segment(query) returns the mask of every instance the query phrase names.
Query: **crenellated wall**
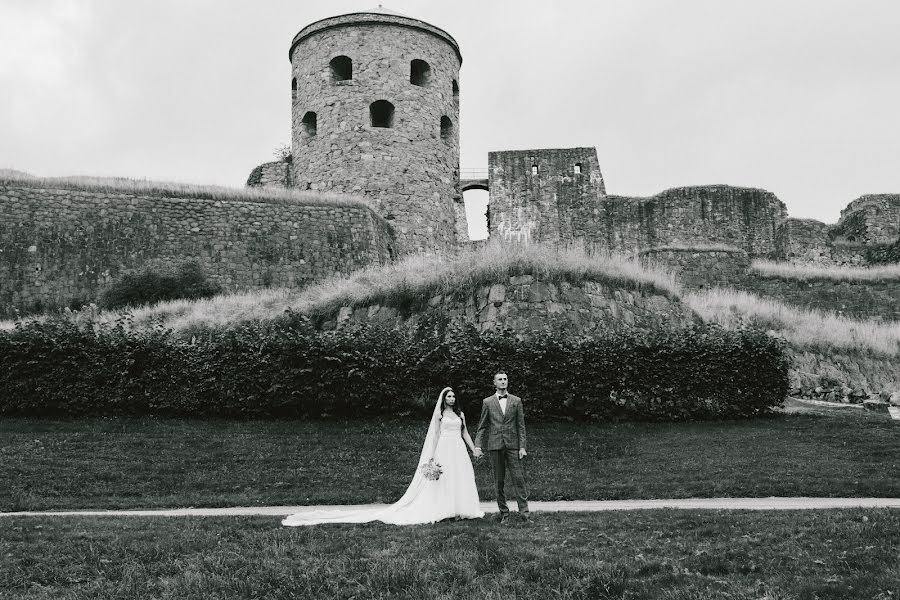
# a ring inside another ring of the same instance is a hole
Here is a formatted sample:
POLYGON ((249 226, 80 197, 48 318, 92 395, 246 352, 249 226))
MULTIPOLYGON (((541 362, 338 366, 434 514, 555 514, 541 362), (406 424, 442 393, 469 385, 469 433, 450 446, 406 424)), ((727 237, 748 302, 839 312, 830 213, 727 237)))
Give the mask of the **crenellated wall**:
POLYGON ((75 189, 39 187, 39 183, 0 181, 0 316, 11 316, 13 308, 24 311, 96 301, 103 288, 123 273, 147 266, 174 266, 188 260, 198 260, 210 277, 231 290, 275 286, 295 287, 334 274, 348 274, 367 265, 389 262, 394 242, 389 225, 362 202, 308 204, 288 199, 238 200, 75 189))

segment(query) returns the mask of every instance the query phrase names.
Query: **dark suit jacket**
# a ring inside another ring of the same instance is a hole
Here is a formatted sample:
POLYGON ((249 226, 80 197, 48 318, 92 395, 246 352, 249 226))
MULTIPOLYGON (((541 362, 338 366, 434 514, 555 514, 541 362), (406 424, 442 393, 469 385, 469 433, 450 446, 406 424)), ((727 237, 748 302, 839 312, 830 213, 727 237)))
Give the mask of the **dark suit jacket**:
POLYGON ((509 393, 505 415, 501 410, 498 398, 495 394, 483 400, 481 414, 474 443, 475 447, 487 450, 516 449, 526 449, 526 434, 524 418, 524 409, 520 398, 509 393), (487 436, 487 447, 483 446, 485 436, 487 436))

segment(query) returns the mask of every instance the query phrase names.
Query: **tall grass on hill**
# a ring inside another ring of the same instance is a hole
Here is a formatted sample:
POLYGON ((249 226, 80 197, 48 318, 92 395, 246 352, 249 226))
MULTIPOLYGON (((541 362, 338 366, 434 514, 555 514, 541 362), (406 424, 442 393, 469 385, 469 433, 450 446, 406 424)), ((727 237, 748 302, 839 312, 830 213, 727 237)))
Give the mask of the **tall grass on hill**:
POLYGON ((762 298, 754 294, 730 289, 717 288, 683 295, 683 300, 706 321, 715 322, 729 329, 733 329, 747 325, 757 326, 783 338, 791 346, 798 349, 804 348, 829 351, 846 351, 890 357, 900 355, 900 322, 887 322, 851 319, 828 312, 793 307, 776 300, 762 298))
POLYGON ((825 266, 810 264, 797 264, 757 259, 752 261, 750 271, 759 276, 766 278, 776 278, 788 280, 811 281, 818 280, 856 282, 900 281, 900 264, 871 267, 825 266))
POLYGON ((10 171, 0 172, 0 184, 11 184, 40 189, 59 189, 129 194, 139 196, 154 196, 256 202, 281 201, 299 205, 314 206, 328 205, 345 206, 363 206, 372 208, 370 203, 362 197, 342 194, 307 191, 279 188, 238 188, 210 185, 202 185, 113 177, 70 176, 66 177, 35 177, 10 171))
MULTIPOLYGON (((577 249, 562 250, 536 245, 529 246, 490 244, 476 250, 464 251, 452 257, 428 256, 411 256, 393 265, 368 267, 348 277, 334 277, 301 290, 273 289, 236 293, 197 301, 177 300, 129 310, 133 327, 161 326, 179 331, 189 331, 202 328, 223 329, 243 322, 273 320, 284 314, 286 310, 314 317, 329 316, 343 306, 355 307, 378 304, 407 311, 426 306, 431 297, 453 295, 461 297, 479 286, 508 281, 511 276, 528 275, 546 281, 567 281, 573 283, 592 280, 632 290, 642 290, 676 298, 680 295, 674 276, 660 268, 644 266, 622 255, 592 255, 577 249)), ((86 311, 80 318, 113 323, 120 320, 122 313, 115 311, 86 311)))

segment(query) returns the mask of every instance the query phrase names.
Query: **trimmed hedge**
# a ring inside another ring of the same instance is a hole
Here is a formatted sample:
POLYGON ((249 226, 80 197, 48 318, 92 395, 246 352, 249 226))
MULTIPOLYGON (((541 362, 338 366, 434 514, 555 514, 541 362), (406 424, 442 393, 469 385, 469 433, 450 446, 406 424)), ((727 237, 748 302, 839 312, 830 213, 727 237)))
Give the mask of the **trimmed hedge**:
POLYGON ((140 272, 126 274, 118 281, 113 284, 102 294, 100 305, 107 309, 116 309, 128 306, 136 306, 178 299, 199 299, 212 297, 222 292, 222 288, 219 284, 209 280, 200 264, 192 261, 183 263, 172 273, 158 272, 152 269, 146 269, 140 272))
POLYGON ((64 317, 17 325, 16 329, 0 332, 0 414, 24 416, 134 415, 267 418, 377 417, 382 414, 426 413, 443 385, 454 386, 471 419, 477 418, 481 399, 493 392, 492 375, 498 367, 508 371, 513 392, 523 397, 530 420, 558 417, 597 420, 691 420, 748 417, 762 414, 781 404, 788 391, 788 363, 780 342, 757 330, 728 331, 712 325, 664 332, 609 331, 600 337, 571 339, 549 331, 521 341, 509 332, 479 333, 470 327, 452 328, 440 316, 425 317, 415 331, 370 327, 332 332, 316 332, 305 318, 290 315, 276 323, 254 324, 184 340, 164 328, 130 332, 123 321, 112 326, 86 325, 64 317))

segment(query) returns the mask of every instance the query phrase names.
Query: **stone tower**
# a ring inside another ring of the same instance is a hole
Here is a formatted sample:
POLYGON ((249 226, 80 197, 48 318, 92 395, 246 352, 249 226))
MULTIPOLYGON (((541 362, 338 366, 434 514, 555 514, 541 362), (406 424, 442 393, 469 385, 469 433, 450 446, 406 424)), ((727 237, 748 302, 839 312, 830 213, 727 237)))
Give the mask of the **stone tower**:
POLYGON ((294 38, 289 53, 292 69, 292 184, 300 189, 356 194, 369 198, 394 229, 400 254, 445 252, 456 245, 454 202, 462 202, 459 181, 459 71, 462 60, 457 42, 446 32, 425 22, 379 8, 374 10, 326 18, 304 27, 294 38))

